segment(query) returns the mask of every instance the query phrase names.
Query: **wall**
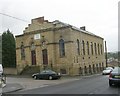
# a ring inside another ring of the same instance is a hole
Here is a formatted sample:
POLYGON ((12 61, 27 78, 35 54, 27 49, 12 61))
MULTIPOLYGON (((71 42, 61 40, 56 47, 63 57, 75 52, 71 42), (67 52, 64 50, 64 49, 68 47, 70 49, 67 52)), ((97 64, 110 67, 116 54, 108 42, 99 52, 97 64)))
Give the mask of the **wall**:
POLYGON ((4 68, 4 74, 9 75, 17 75, 17 69, 15 68, 4 68))

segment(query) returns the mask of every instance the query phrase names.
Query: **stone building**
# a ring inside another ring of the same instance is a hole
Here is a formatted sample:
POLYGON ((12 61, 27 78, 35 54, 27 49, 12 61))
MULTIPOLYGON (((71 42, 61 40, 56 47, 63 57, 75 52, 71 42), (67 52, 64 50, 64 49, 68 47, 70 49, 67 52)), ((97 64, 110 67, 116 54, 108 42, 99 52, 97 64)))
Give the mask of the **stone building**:
POLYGON ((75 75, 80 75, 91 74, 99 72, 105 67, 105 63, 104 48, 103 38, 100 37, 94 34, 87 31, 86 32, 85 26, 78 28, 75 27, 71 25, 61 22, 57 20, 50 22, 48 20, 44 20, 44 17, 40 17, 31 20, 31 24, 28 24, 28 25, 23 32, 23 34, 16 36, 16 50, 17 66, 18 74, 19 74, 28 68, 29 70, 31 67, 31 72, 35 67, 35 70, 51 69, 62 73, 62 74, 75 75))

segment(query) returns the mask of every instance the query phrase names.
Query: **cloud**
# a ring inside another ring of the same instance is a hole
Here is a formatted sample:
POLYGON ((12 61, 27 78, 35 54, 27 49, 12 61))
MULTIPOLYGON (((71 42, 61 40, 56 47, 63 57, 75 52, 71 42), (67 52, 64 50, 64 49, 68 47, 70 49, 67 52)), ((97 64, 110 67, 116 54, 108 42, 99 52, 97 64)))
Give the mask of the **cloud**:
MULTIPOLYGON (((29 21, 30 24, 31 20, 31 19, 43 16, 50 21, 59 20, 63 22, 68 23, 77 27, 86 26, 87 30, 97 35, 104 37, 104 38, 108 43, 108 51, 116 51, 118 48, 116 42, 118 38, 117 33, 119 32, 117 31, 118 23, 117 25, 118 19, 118 1, 116 0, 1 0, 0 3, 0 12, 5 13, 18 18, 29 21)), ((0 24, 0 31, 3 31, 7 29, 8 28, 12 30, 15 35, 20 34, 22 34, 24 29, 28 24, 28 23, 18 20, 4 16, 2 16, 0 15, 0 24)))

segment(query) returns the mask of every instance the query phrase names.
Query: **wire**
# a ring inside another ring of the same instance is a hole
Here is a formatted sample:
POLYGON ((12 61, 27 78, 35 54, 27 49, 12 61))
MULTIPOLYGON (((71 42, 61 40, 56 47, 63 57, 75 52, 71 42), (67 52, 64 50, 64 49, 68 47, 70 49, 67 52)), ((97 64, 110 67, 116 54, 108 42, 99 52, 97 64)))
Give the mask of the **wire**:
POLYGON ((2 15, 13 18, 21 21, 29 23, 29 21, 18 18, 4 13, 0 13, 2 15))
MULTIPOLYGON (((29 21, 18 18, 4 13, 0 13, 2 15, 15 19, 25 22, 29 23, 29 21)), ((39 26, 41 25, 39 24, 35 24, 39 26)))

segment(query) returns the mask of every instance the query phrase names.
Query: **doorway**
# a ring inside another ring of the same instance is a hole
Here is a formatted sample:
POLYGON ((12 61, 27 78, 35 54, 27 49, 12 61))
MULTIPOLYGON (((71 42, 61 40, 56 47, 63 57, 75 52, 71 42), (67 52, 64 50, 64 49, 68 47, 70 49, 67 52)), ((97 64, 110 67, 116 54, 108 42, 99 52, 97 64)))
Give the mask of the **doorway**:
POLYGON ((42 50, 43 60, 43 65, 48 65, 48 58, 47 49, 43 49, 45 50, 42 50))
POLYGON ((32 49, 31 54, 32 65, 36 65, 36 53, 34 49, 33 51, 32 49))

